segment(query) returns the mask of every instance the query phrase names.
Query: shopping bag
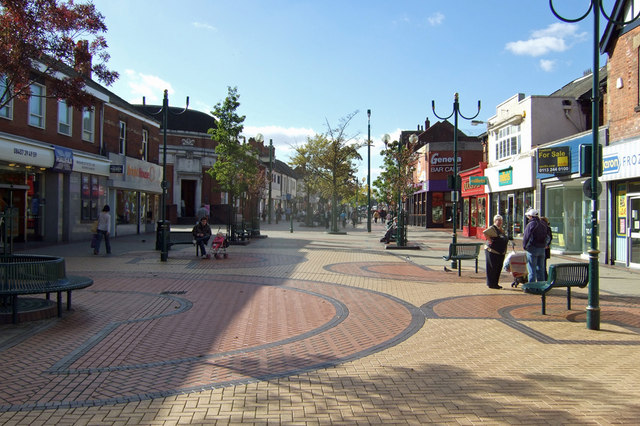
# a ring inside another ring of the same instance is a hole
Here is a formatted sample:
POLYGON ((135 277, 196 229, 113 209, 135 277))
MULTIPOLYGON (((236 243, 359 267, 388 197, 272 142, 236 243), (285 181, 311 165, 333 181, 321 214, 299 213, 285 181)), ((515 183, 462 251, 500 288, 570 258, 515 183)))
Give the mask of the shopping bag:
POLYGON ((97 233, 98 221, 96 221, 92 224, 91 231, 94 235, 95 234, 97 233))

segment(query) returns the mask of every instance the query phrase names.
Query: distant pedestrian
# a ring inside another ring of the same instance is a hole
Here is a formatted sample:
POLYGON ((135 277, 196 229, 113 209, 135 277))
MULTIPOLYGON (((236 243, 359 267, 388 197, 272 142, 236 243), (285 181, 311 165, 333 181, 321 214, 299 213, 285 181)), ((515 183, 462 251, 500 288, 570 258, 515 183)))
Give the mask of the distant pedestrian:
POLYGON ((97 231, 97 237, 96 246, 94 249, 94 255, 98 255, 100 249, 102 238, 104 238, 105 242, 105 248, 107 254, 111 254, 110 235, 110 226, 111 222, 110 209, 109 205, 105 205, 102 210, 98 218, 97 231))
POLYGON ((380 217, 380 215, 378 211, 376 209, 373 214, 374 219, 374 223, 378 223, 377 222, 380 217))
POLYGON ((485 248, 486 252, 486 264, 487 286, 492 289, 500 289, 503 287, 499 285, 499 280, 505 257, 509 240, 503 229, 503 217, 500 215, 495 215, 493 219, 493 225, 484 230, 483 234, 487 239, 487 244, 485 248))
POLYGON ((197 210, 196 215, 197 218, 201 218, 205 216, 208 217, 209 215, 209 213, 206 208, 204 204, 201 204, 200 208, 197 210))

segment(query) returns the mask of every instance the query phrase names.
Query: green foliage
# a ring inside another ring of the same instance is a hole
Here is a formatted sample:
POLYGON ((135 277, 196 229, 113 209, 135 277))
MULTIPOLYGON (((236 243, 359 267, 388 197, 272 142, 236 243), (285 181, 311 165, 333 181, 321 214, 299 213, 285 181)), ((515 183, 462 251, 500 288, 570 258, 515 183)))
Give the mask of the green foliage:
POLYGON ((358 152, 359 144, 353 143, 354 137, 347 134, 347 127, 357 112, 354 112, 341 119, 338 125, 334 128, 327 123, 327 131, 324 135, 317 134, 312 137, 308 137, 306 145, 297 148, 292 164, 299 166, 304 165, 305 182, 309 182, 310 187, 317 192, 324 198, 331 199, 332 209, 332 231, 337 232, 336 209, 339 202, 353 194, 353 187, 347 183, 352 181, 356 171, 355 161, 362 159, 358 152))
POLYGON ((243 129, 244 116, 240 116, 235 112, 240 105, 237 88, 228 87, 228 94, 224 101, 216 104, 212 113, 217 118, 217 128, 208 130, 212 137, 217 143, 215 151, 217 155, 217 160, 207 173, 217 181, 222 190, 229 193, 232 201, 237 196, 251 189, 251 183, 256 181, 259 177, 259 168, 258 153, 248 144, 240 144, 238 137, 243 129))
POLYGON ((404 200, 414 192, 413 181, 413 173, 415 169, 415 163, 418 154, 414 151, 414 147, 409 145, 401 147, 398 141, 393 141, 382 151, 383 159, 383 170, 373 184, 377 187, 381 200, 396 208, 399 197, 404 200))

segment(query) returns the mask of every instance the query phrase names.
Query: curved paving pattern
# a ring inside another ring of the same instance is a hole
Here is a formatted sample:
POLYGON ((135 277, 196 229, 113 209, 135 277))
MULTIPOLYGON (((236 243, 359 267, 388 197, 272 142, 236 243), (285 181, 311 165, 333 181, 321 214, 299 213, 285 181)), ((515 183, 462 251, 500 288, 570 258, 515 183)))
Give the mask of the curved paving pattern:
POLYGON ((640 300, 633 298, 621 298, 610 296, 603 296, 600 301, 601 311, 601 323, 612 324, 629 332, 612 340, 575 340, 559 339, 544 332, 544 327, 538 330, 534 323, 574 321, 584 323, 586 319, 586 311, 579 306, 586 306, 587 300, 583 295, 573 294, 572 311, 566 311, 566 293, 558 292, 547 295, 547 315, 540 315, 540 299, 527 294, 504 291, 500 294, 463 296, 434 300, 420 307, 427 318, 438 319, 492 319, 499 320, 517 330, 544 343, 579 344, 640 345, 640 300))
POLYGON ((455 271, 444 272, 444 268, 436 270, 425 266, 421 266, 406 262, 348 262, 326 265, 324 268, 329 271, 345 275, 360 276, 393 280, 408 280, 431 283, 448 282, 452 281, 469 283, 478 282, 484 282, 486 278, 481 272, 475 274, 475 267, 469 269, 463 264, 462 276, 458 277, 455 271))
POLYGON ((4 365, 0 376, 6 385, 0 391, 0 409, 7 410, 105 404, 138 400, 276 377, 329 366, 366 355, 402 341, 419 329, 424 319, 418 309, 390 296, 365 290, 309 281, 238 277, 231 275, 204 276, 189 274, 168 274, 152 276, 120 273, 93 273, 95 283, 91 290, 77 293, 74 299, 75 312, 46 331, 32 336, 28 342, 5 348, 3 352, 4 365), (23 370, 25 365, 41 365, 38 369, 23 370))

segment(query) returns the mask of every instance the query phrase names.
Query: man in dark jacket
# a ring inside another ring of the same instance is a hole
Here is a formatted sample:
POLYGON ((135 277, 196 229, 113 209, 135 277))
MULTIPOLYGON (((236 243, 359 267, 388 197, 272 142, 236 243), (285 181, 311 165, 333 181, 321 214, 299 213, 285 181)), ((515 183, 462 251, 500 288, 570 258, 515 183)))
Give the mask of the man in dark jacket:
POLYGON ((528 276, 528 282, 545 281, 545 251, 547 232, 547 227, 545 223, 540 220, 538 211, 532 208, 526 212, 526 216, 529 220, 524 232, 523 241, 523 247, 526 252, 528 276))
POLYGON ((192 233, 196 243, 199 245, 202 258, 209 258, 209 255, 207 253, 207 248, 206 246, 212 234, 211 228, 208 224, 208 218, 204 215, 199 222, 195 225, 192 231, 192 233))

